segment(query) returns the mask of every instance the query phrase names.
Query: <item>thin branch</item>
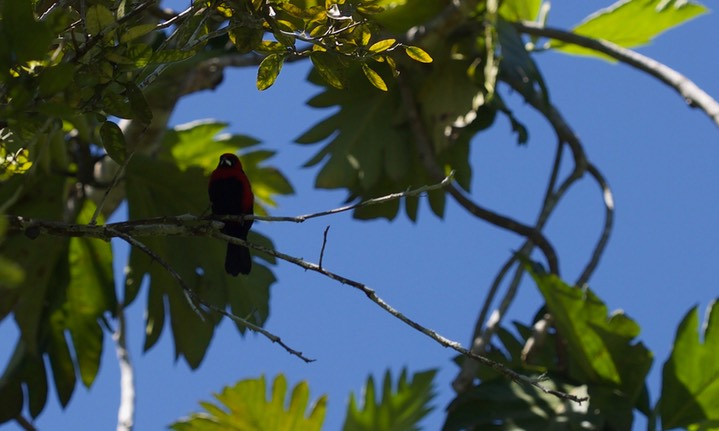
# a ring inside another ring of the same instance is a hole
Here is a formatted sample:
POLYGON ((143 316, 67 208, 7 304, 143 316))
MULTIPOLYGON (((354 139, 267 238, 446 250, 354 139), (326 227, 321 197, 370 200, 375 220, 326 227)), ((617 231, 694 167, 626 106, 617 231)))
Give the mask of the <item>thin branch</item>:
POLYGON ((23 416, 19 415, 15 417, 15 420, 22 429, 26 431, 37 431, 37 430, 32 423, 23 416))
POLYGON ((118 307, 117 318, 118 325, 113 335, 120 372, 120 404, 118 410, 118 416, 117 431, 131 431, 134 425, 135 405, 135 389, 134 372, 132 363, 127 346, 126 333, 126 323, 125 318, 124 305, 120 304, 118 307))
POLYGON ((322 267, 323 259, 326 245, 327 241, 327 237, 330 226, 328 225, 325 229, 323 235, 323 240, 318 264, 321 269, 322 267))
POLYGON ((204 319, 201 312, 197 307, 197 303, 244 326, 253 331, 260 333, 274 343, 278 344, 291 354, 298 357, 307 363, 315 361, 306 357, 300 352, 290 347, 282 341, 280 337, 246 320, 212 304, 205 303, 197 295, 184 281, 178 273, 163 259, 142 243, 131 236, 110 228, 109 232, 115 234, 133 246, 137 247, 166 269, 179 284, 190 305, 197 314, 204 319))
POLYGON ((501 364, 481 355, 472 352, 464 347, 458 342, 447 338, 432 329, 426 327, 411 319, 401 312, 393 307, 376 294, 375 290, 362 283, 327 270, 318 265, 257 244, 247 242, 238 238, 226 235, 217 231, 213 233, 214 237, 230 243, 247 246, 254 249, 274 256, 303 268, 323 275, 342 284, 351 286, 365 294, 371 301, 390 314, 404 323, 435 341, 444 347, 450 348, 461 354, 488 366, 514 381, 518 383, 530 385, 547 394, 551 394, 565 400, 569 400, 579 403, 588 400, 588 397, 580 397, 545 387, 541 383, 541 379, 534 379, 518 373, 501 364))
POLYGON ((587 172, 593 177, 600 187, 602 192, 605 209, 605 222, 599 239, 593 251, 590 259, 579 278, 576 281, 575 285, 581 288, 585 286, 596 268, 603 253, 612 231, 614 216, 614 204, 613 195, 608 183, 601 173, 591 162, 587 167, 587 172))
MULTIPOLYGON (((471 214, 489 223, 528 238, 536 244, 545 256, 550 272, 559 276, 559 265, 556 253, 552 245, 542 233, 534 228, 521 223, 511 218, 486 209, 474 202, 453 185, 448 185, 447 191, 457 202, 471 214)), ((431 141, 423 127, 417 107, 411 90, 401 75, 397 80, 399 85, 407 116, 417 145, 421 160, 426 170, 432 177, 441 178, 442 173, 434 157, 431 141)))
POLYGON ((580 46, 602 53, 642 71, 658 79, 678 92, 683 99, 692 107, 697 107, 707 114, 714 123, 719 127, 719 103, 684 75, 665 65, 651 58, 608 41, 589 38, 564 30, 542 26, 536 23, 526 22, 513 23, 518 31, 535 36, 545 37, 580 46))

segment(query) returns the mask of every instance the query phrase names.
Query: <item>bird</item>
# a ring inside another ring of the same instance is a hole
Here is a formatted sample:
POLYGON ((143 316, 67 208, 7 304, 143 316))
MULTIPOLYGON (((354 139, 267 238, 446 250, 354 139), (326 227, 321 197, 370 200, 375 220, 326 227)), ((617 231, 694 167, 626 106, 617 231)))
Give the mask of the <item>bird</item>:
MULTIPOLYGON (((235 154, 225 153, 220 156, 219 163, 216 169, 211 174, 208 186, 208 191, 213 215, 253 215, 254 197, 251 185, 239 159, 235 154)), ((234 277, 241 273, 246 275, 250 273, 252 261, 248 247, 229 243, 228 242, 225 261, 225 271, 234 277)), ((254 220, 244 220, 239 222, 227 221, 221 231, 224 234, 246 240, 254 220)))

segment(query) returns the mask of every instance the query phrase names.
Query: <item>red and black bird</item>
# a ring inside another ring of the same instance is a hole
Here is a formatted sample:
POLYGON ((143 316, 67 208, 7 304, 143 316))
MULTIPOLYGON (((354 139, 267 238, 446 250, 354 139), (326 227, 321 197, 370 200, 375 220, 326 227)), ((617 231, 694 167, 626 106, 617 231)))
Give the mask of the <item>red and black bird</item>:
MULTIPOLYGON (((245 173, 238 157, 234 154, 226 153, 221 156, 217 168, 211 173, 208 190, 213 215, 244 215, 253 214, 254 196, 252 192, 251 185, 245 173)), ((225 271, 236 277, 239 273, 250 274, 252 262, 248 247, 228 243, 225 262, 225 271)), ((222 231, 225 234, 245 240, 254 220, 245 220, 241 222, 226 221, 222 231)))

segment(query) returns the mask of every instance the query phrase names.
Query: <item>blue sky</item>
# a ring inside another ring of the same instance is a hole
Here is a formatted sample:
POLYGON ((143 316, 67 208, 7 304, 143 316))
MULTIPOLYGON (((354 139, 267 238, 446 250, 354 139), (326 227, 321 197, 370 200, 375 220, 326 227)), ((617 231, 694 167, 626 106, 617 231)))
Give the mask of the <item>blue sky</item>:
MULTIPOLYGON (((553 101, 582 140, 589 158, 600 168, 612 187, 616 205, 615 228, 604 257, 589 284, 612 310, 622 309, 642 326, 641 340, 656 354, 649 380, 652 402, 657 402, 662 365, 668 354, 678 323, 691 306, 705 307, 719 292, 713 271, 719 234, 716 222, 719 211, 719 169, 719 130, 702 112, 690 109, 674 91, 628 66, 546 52, 536 57, 553 101)), ((137 381, 136 430, 160 429, 198 408, 198 401, 241 379, 285 373, 291 385, 307 379, 313 400, 325 393, 330 397, 324 430, 340 429, 350 391, 358 393, 370 373, 380 379, 387 368, 396 376, 405 365, 412 372, 438 367, 436 410, 423 422, 427 430, 440 429, 444 417, 443 410, 453 395, 449 385, 458 370, 450 361, 455 354, 385 313, 354 289, 282 262, 273 269, 279 280, 272 289, 271 312, 267 328, 317 361, 307 365, 259 335, 240 337, 231 323, 222 323, 201 367, 192 373, 183 362, 173 363, 174 352, 169 332, 165 332, 155 349, 142 354, 144 294, 129 310, 129 340, 137 381)), ((257 223, 253 228, 271 237, 280 251, 317 262, 325 226, 331 225, 323 263, 328 269, 363 282, 406 315, 467 346, 484 295, 501 264, 521 242, 519 237, 497 230, 472 218, 449 199, 444 220, 436 219, 423 201, 418 222, 355 221, 347 213, 299 224, 257 223)), ((229 122, 231 131, 253 135, 279 154, 270 162, 280 168, 295 186, 296 194, 281 199, 273 215, 298 215, 341 206, 345 192, 313 190, 315 170, 300 167, 317 149, 292 144, 292 140, 328 113, 304 107, 304 102, 318 90, 304 83, 307 65, 287 65, 274 86, 261 94, 255 89, 255 70, 229 70, 219 90, 185 98, 171 119, 173 125, 207 117, 229 122)), ((490 131, 477 137, 472 147, 473 198, 484 205, 528 223, 535 219, 553 156, 555 139, 549 126, 517 96, 502 89, 512 109, 531 131, 528 146, 518 147, 506 121, 501 118, 490 131)), ((564 277, 571 281, 578 276, 600 232, 602 220, 601 194, 594 183, 586 178, 572 189, 552 218, 545 232, 558 251, 564 277)), ((711 13, 665 34, 639 51, 682 72, 710 94, 719 98, 719 52, 714 41, 719 40, 719 21, 711 13)), ((89 390, 79 386, 67 410, 62 412, 53 393, 37 424, 38 429, 110 429, 115 428, 120 382, 113 345, 108 337, 97 383, 89 390)), ((551 25, 566 29, 609 2, 559 2, 549 16, 551 25)), ((511 310, 511 319, 528 322, 542 302, 533 285, 526 279, 511 310)), ((14 322, 0 324, 0 340, 14 340, 14 322)), ((120 271, 127 248, 117 247, 120 271)), ((2 344, 0 363, 10 354, 2 344)))

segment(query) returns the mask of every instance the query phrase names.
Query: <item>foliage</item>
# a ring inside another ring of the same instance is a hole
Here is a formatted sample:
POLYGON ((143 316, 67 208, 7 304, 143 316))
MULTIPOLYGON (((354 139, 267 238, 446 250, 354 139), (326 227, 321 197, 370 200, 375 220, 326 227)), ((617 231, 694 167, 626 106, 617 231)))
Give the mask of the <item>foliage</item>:
POLYGON ((319 431, 324 419, 327 400, 324 395, 315 401, 306 415, 309 399, 309 388, 307 382, 301 382, 293 388, 286 408, 287 380, 282 374, 276 376, 272 384, 270 400, 266 399, 267 388, 264 376, 254 379, 243 380, 230 387, 225 387, 221 393, 213 395, 221 405, 204 402, 199 403, 207 412, 194 414, 171 425, 171 429, 178 431, 205 431, 230 429, 240 431, 319 431))
POLYGON ((354 394, 350 395, 347 414, 343 428, 344 431, 401 431, 418 430, 418 423, 433 409, 429 404, 434 396, 433 379, 437 370, 431 370, 415 373, 408 382, 407 370, 403 369, 397 382, 395 390, 389 370, 385 373, 381 395, 378 399, 374 379, 370 375, 362 391, 364 395, 361 408, 358 404, 354 394))
POLYGON ((716 359, 719 351, 719 308, 714 300, 710 305, 700 334, 699 332, 698 311, 695 307, 689 311, 678 327, 673 349, 669 358, 664 365, 661 398, 656 408, 664 430, 682 427, 701 429, 712 429, 719 419, 719 364, 716 359), (696 336, 702 336, 703 344, 696 336))
MULTIPOLYGON (((520 144, 528 143, 528 131, 496 90, 508 85, 549 117, 553 102, 531 49, 515 24, 519 21, 548 20, 540 0, 470 1, 381 0, 195 1, 187 10, 167 16, 155 2, 110 1, 68 2, 5 0, 0 3, 0 214, 82 225, 103 224, 125 202, 130 220, 185 214, 202 215, 208 208, 206 183, 220 153, 239 152, 257 198, 255 214, 267 215, 277 196, 294 192, 280 171, 265 164, 275 153, 260 148, 258 139, 242 135, 218 135, 228 124, 215 121, 196 122, 168 129, 168 119, 181 96, 217 86, 227 65, 257 67, 256 87, 264 91, 276 82, 286 61, 305 61, 313 65, 308 80, 319 88, 308 106, 331 111, 326 118, 297 137, 298 144, 320 147, 305 165, 319 167, 315 187, 347 190, 347 201, 357 201, 436 181, 438 174, 454 171, 460 195, 469 192, 473 172, 469 160, 471 144, 500 117, 510 122, 520 144)), ((554 323, 549 334, 526 355, 521 349, 536 337, 530 328, 515 322, 516 335, 502 328, 488 356, 521 373, 539 379, 548 388, 592 398, 581 406, 513 382, 491 370, 480 368, 478 382, 456 398, 450 407, 444 429, 543 429, 585 425, 605 429, 629 429, 636 409, 664 427, 711 427, 719 418, 715 359, 719 353, 714 306, 708 313, 703 344, 696 340, 698 313, 693 309, 679 326, 673 352, 664 367, 662 398, 653 409, 644 383, 653 355, 637 338, 640 326, 622 313, 611 314, 592 290, 571 287, 552 274, 533 274, 554 323)), ((11 359, 0 377, 0 424, 13 419, 24 409, 36 418, 46 405, 51 378, 62 407, 69 403, 78 380, 91 387, 99 368, 103 341, 113 319, 145 289, 148 298, 144 349, 154 347, 169 322, 177 355, 192 368, 200 367, 221 316, 192 308, 175 280, 155 259, 134 246, 130 254, 122 299, 117 297, 112 267, 114 256, 107 238, 38 235, 37 231, 13 232, 0 217, 0 320, 12 316, 20 331, 11 359)), ((261 325, 268 319, 273 257, 260 253, 249 278, 228 278, 220 267, 224 244, 206 237, 144 237, 142 243, 169 264, 204 302, 261 325)), ((224 406, 202 403, 207 412, 173 425, 175 429, 207 429, 252 418, 272 430, 266 421, 287 421, 289 429, 319 429, 324 415, 324 396, 305 418, 309 395, 305 382, 293 389, 288 410, 283 407, 287 381, 278 375, 268 403, 263 378, 238 383, 215 397, 224 406)), ((631 47, 646 44, 664 31, 707 11, 699 4, 674 0, 625 0, 590 16, 574 29, 575 33, 631 47)), ((344 429, 414 429, 431 407, 433 370, 414 374, 411 380, 403 370, 395 389, 389 372, 384 377, 381 399, 376 399, 374 379, 368 378, 362 408, 352 395, 344 429)), ((397 218, 399 201, 390 204, 358 207, 353 214, 359 219, 397 218)), ((570 54, 603 56, 554 39, 543 47, 570 54)), ((432 212, 443 217, 447 195, 438 189, 427 196, 432 212)), ((417 219, 419 198, 409 198, 403 210, 411 221, 417 219)), ((272 248, 271 240, 253 232, 249 241, 272 248)))

